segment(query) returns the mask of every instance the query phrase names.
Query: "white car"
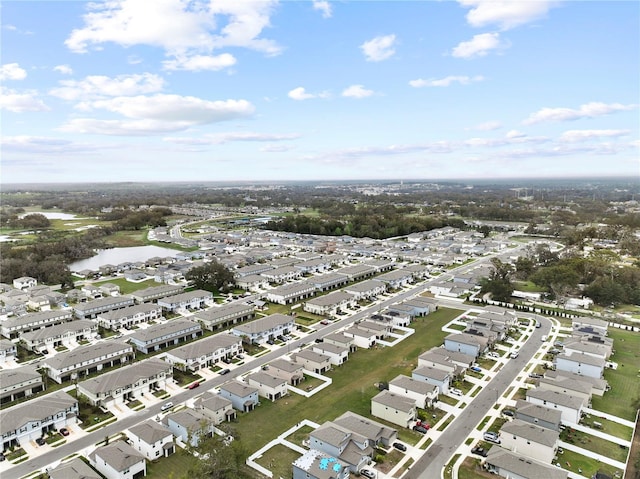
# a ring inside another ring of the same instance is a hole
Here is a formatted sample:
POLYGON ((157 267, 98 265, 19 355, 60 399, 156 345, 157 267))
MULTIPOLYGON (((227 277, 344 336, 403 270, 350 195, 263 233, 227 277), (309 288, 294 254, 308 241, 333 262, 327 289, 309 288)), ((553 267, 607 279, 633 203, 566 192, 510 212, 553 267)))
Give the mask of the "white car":
POLYGON ((456 388, 451 388, 450 391, 451 394, 458 396, 462 396, 463 394, 461 390, 456 388))
POLYGON ((165 411, 172 408, 174 406, 172 402, 168 402, 161 406, 161 411, 165 411))
POLYGON ((498 444, 501 442, 499 438, 497 433, 493 432, 484 432, 483 436, 484 440, 498 444))
POLYGON ((518 357, 519 355, 518 351, 512 351, 510 354, 510 358, 514 359, 518 357))

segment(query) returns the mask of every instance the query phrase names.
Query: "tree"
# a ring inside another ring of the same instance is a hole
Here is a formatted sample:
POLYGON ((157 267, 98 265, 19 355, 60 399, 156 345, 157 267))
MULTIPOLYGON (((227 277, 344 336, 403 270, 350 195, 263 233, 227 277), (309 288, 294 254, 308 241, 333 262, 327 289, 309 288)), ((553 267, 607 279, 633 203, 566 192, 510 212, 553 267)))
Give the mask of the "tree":
POLYGON ((212 261, 191 269, 185 274, 185 278, 193 284, 196 288, 214 292, 221 292, 228 291, 230 287, 234 284, 234 275, 226 266, 214 260, 212 261))
POLYGON ((514 288, 510 278, 514 268, 509 263, 503 263, 499 258, 492 258, 491 262, 494 268, 489 277, 487 278, 482 278, 480 282, 482 293, 490 293, 493 300, 509 303, 514 288))
POLYGON ((198 455, 198 460, 191 465, 184 479, 248 479, 249 477, 243 469, 245 458, 248 455, 240 441, 236 440, 230 441, 227 440, 228 435, 224 437, 215 435, 212 437, 202 437, 195 448, 198 455))

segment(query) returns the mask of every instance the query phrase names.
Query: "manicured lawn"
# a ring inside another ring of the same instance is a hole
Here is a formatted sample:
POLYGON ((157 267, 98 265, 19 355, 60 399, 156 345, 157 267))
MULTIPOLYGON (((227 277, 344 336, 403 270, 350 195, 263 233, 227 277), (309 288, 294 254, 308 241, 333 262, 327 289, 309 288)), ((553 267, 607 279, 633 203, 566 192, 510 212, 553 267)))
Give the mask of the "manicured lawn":
MULTIPOLYGON (((250 454, 254 452, 276 436, 303 419, 309 419, 321 424, 328 420, 332 420, 346 411, 351 411, 365 416, 369 416, 371 398, 379 392, 374 383, 382 381, 387 382, 399 374, 409 374, 416 367, 418 355, 430 348, 441 344, 445 335, 440 328, 460 313, 456 310, 442 308, 436 312, 415 322, 416 333, 393 347, 367 350, 362 349, 351 355, 348 361, 342 366, 333 370, 330 375, 333 380, 332 385, 309 399, 293 394, 281 399, 274 403, 263 400, 258 408, 249 414, 240 414, 238 422, 233 425, 250 454), (270 427, 256 427, 256 424, 268 424, 270 427)), ((405 431, 412 435, 414 431, 405 431)))
POLYGON ((192 455, 177 447, 177 452, 165 458, 163 458, 153 461, 147 461, 147 473, 146 477, 149 479, 180 479, 187 476, 187 472, 192 463, 196 460, 192 455))
POLYGON ((616 470, 614 467, 600 462, 595 459, 570 451, 564 450, 563 454, 557 456, 557 461, 562 468, 586 477, 592 477, 599 471, 604 472, 613 477, 616 470))
POLYGON ((624 463, 626 460, 628 452, 628 448, 622 448, 618 445, 614 443, 598 437, 568 428, 562 432, 559 438, 563 441, 593 452, 597 453, 624 463))
POLYGON ((631 421, 635 421, 636 411, 640 405, 640 381, 638 377, 640 372, 640 334, 613 328, 609 328, 608 336, 614 340, 613 345, 616 352, 610 360, 619 364, 617 370, 605 369, 604 376, 612 389, 605 393, 603 397, 593 396, 592 401, 593 408, 631 421))
POLYGON ((600 431, 626 440, 631 440, 633 432, 633 429, 622 424, 600 417, 590 414, 589 417, 586 417, 580 421, 580 424, 591 428, 596 431, 600 431), (602 425, 601 428, 594 428, 593 425, 594 421, 598 422, 602 425))
POLYGON ((129 294, 134 292, 140 290, 151 287, 161 285, 152 279, 147 280, 140 282, 130 282, 125 279, 120 277, 114 278, 109 277, 103 281, 97 282, 94 284, 98 286, 102 283, 111 283, 116 285, 120 287, 120 294, 129 294))

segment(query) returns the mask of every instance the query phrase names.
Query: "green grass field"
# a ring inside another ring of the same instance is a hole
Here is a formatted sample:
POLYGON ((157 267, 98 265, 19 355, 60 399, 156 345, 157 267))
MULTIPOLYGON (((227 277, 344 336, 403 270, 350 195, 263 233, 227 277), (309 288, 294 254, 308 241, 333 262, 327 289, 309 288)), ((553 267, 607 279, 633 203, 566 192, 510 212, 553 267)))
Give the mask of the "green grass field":
POLYGON ((610 359, 618 364, 617 370, 605 369, 604 377, 611 387, 610 391, 605 393, 603 397, 593 396, 592 401, 593 408, 631 421, 635 420, 637 410, 640 406, 640 334, 624 330, 609 328, 609 335, 614 341, 613 345, 616 352, 610 359))

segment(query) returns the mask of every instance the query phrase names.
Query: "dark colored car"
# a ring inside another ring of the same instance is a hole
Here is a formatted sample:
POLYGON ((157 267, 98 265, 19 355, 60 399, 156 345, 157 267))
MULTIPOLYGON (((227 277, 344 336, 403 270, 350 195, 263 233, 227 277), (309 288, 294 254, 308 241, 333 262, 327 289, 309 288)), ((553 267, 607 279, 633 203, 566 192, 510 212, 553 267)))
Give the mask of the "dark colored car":
POLYGON ((40 437, 35 440, 37 445, 40 446, 42 446, 46 444, 46 442, 44 438, 42 437, 40 437))
POLYGON ((502 414, 506 416, 512 417, 516 416, 515 415, 514 411, 507 409, 506 409, 502 411, 502 414))
POLYGON ((223 369, 219 371, 220 376, 221 375, 225 375, 231 372, 230 371, 229 369, 223 369))
POLYGON ((70 434, 67 428, 61 428, 59 431, 61 435, 66 436, 68 436, 70 434))
POLYGON ((5 454, 0 453, 0 462, 4 461, 6 459, 4 455, 5 454))
POLYGON ((406 451, 407 449, 406 445, 403 444, 399 442, 395 442, 394 444, 393 442, 393 447, 401 451, 406 451))
POLYGON ((428 429, 422 426, 419 426, 417 425, 413 427, 413 430, 422 434, 426 434, 428 431, 428 429))
POLYGON ((473 454, 479 455, 483 457, 487 457, 487 452, 484 448, 480 447, 474 447, 471 451, 472 455, 473 454))

